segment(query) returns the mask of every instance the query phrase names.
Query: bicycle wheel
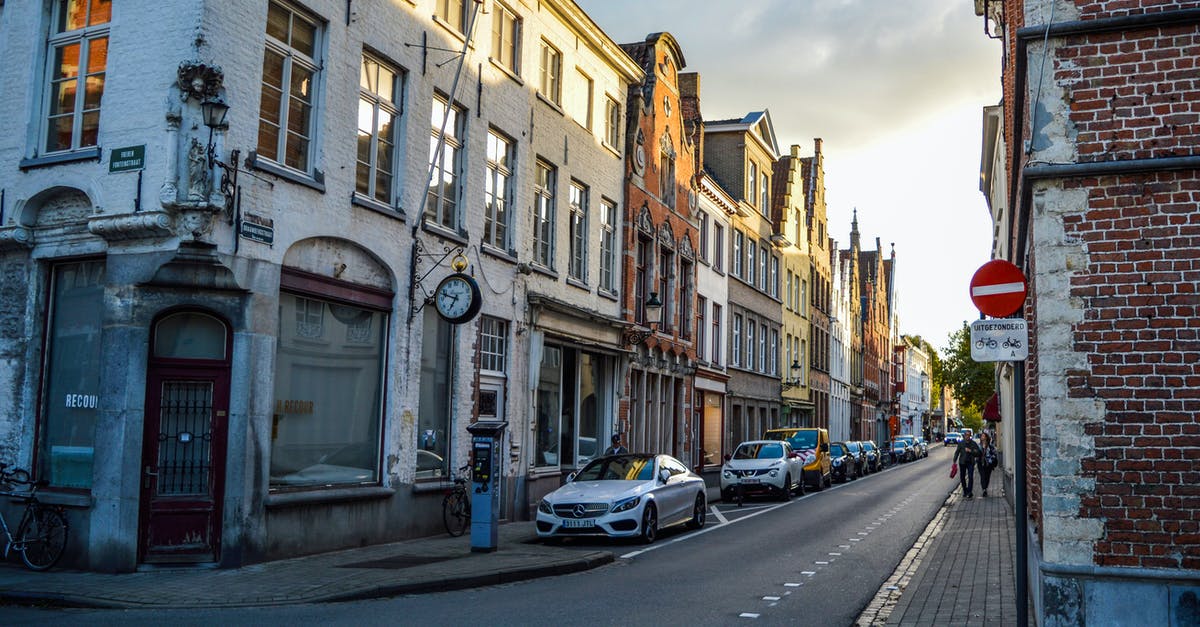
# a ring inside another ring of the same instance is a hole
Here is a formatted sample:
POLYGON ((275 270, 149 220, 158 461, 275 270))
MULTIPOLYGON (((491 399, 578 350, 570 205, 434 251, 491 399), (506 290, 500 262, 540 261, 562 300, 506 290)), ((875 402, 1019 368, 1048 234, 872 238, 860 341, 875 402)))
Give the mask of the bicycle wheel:
POLYGON ((447 494, 443 501, 443 518, 445 527, 448 534, 454 537, 462 536, 469 525, 470 519, 469 503, 467 495, 463 491, 455 490, 447 494))
POLYGON ((17 534, 16 545, 20 551, 22 560, 29 569, 36 571, 44 571, 54 566, 61 558, 66 548, 68 529, 67 520, 63 512, 55 508, 32 504, 30 514, 25 517, 17 534))

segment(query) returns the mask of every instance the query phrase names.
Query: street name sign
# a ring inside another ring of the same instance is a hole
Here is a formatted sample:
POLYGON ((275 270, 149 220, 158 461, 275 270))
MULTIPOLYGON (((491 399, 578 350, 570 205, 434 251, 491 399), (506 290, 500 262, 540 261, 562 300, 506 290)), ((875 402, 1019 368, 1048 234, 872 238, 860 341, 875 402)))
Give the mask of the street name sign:
POLYGON ((1028 323, 1022 318, 1003 318, 999 319, 977 320, 972 322, 970 330, 971 358, 976 362, 991 362, 1024 361, 1028 356, 1028 323))
POLYGON ((975 273, 970 282, 970 296, 977 309, 987 315, 998 318, 1011 315, 1020 310, 1024 303, 1027 289, 1026 279, 1023 273, 1017 266, 1005 260, 995 259, 984 264, 975 273))
POLYGON ((110 173, 140 170, 144 168, 145 162, 145 145, 140 145, 113 149, 110 154, 110 173))

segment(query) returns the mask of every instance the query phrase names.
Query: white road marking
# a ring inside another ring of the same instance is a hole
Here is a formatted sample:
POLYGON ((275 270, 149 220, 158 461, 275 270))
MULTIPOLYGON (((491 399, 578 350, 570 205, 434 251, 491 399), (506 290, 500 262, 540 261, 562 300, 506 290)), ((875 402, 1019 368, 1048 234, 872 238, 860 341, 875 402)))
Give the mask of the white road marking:
POLYGON ((744 618, 750 618, 755 619, 757 618, 761 615, 757 613, 751 613, 745 612, 747 613, 743 613, 739 614, 739 617, 744 618))
POLYGON ((850 538, 849 541, 853 542, 857 542, 861 541, 861 538, 850 538))
POLYGON ((829 552, 828 555, 833 556, 840 556, 843 554, 840 552, 829 552))
POLYGON ((816 572, 814 571, 801 571, 800 575, 801 574, 810 577, 816 574, 816 572))
POLYGON ((869 532, 857 532, 857 535, 864 536, 870 535, 869 534, 869 532))
POLYGON ((815 561, 815 564, 820 565, 827 565, 831 562, 827 561, 815 561))
POLYGON ((790 582, 783 585, 786 587, 799 587, 803 585, 800 583, 794 583, 790 582))
POLYGON ((777 601, 781 600, 781 597, 777 596, 765 596, 761 598, 763 599, 761 600, 768 601, 777 601))
POLYGON ((722 524, 726 524, 729 522, 723 515, 717 506, 715 504, 710 508, 715 518, 722 524))
POLYGON ((851 545, 839 545, 839 548, 846 549, 850 549, 851 547, 851 545))

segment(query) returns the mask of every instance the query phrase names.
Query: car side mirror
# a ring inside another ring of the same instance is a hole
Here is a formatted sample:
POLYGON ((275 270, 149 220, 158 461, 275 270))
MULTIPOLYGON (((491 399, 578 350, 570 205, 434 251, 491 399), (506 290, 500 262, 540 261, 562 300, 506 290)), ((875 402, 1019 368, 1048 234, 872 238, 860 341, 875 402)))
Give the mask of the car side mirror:
POLYGON ((665 469, 660 469, 658 477, 661 483, 667 483, 671 475, 669 471, 665 469))
POLYGON ((822 443, 821 448, 822 452, 829 452, 830 448, 828 443, 822 443))
POLYGON ((572 472, 567 475, 566 479, 566 483, 569 483, 574 481, 576 477, 577 473, 576 472, 572 472))
POLYGON ((730 461, 731 460, 731 456, 730 454, 726 454, 723 456, 723 460, 726 462, 730 461))

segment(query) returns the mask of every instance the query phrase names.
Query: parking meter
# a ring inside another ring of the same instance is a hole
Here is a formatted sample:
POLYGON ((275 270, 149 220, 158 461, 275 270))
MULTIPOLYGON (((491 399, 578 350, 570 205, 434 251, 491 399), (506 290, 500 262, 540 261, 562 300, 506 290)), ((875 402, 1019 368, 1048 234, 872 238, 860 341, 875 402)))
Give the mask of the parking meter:
POLYGON ((497 546, 499 512, 501 507, 500 498, 501 463, 502 457, 500 448, 501 436, 508 422, 480 421, 466 427, 472 437, 472 460, 470 489, 471 505, 471 550, 475 552, 488 552, 496 550, 497 546))

